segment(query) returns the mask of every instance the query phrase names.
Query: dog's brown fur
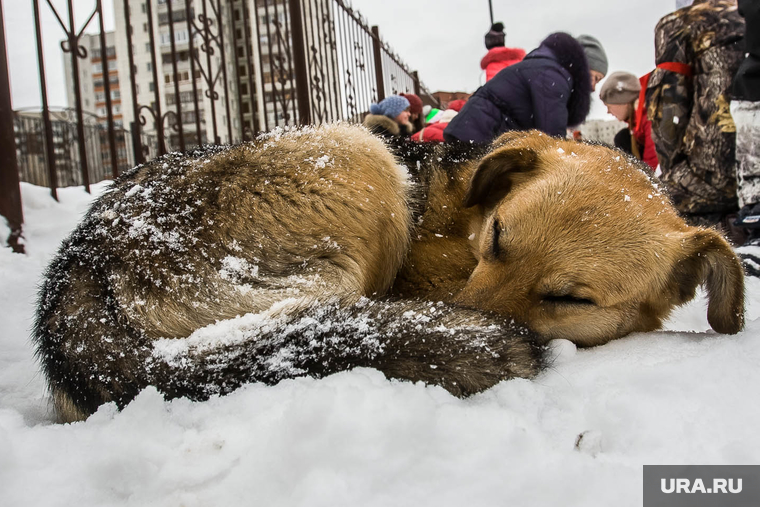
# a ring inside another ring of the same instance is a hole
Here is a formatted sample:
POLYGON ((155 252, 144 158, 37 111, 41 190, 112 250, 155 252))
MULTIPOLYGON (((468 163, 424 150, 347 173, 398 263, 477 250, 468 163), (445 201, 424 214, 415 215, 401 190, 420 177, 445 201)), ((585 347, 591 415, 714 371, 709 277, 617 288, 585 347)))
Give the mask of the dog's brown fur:
POLYGON ((709 296, 708 321, 717 332, 733 334, 743 328, 743 266, 723 237, 714 230, 690 227, 679 217, 660 187, 631 160, 605 147, 552 138, 535 131, 506 133, 495 142, 495 150, 477 163, 463 164, 461 174, 450 178, 438 172, 430 190, 431 201, 393 290, 402 295, 433 298, 512 316, 547 339, 566 338, 584 346, 598 345, 635 331, 649 331, 659 328, 673 308, 692 299, 699 284, 705 284, 709 296), (499 234, 494 247, 495 229, 499 234))
POLYGON ((716 231, 686 226, 654 183, 634 163, 608 148, 554 139, 536 132, 504 134, 484 158, 438 163, 439 157, 428 158, 418 172, 429 190, 421 222, 412 227, 411 184, 383 143, 360 127, 339 125, 273 135, 224 151, 192 157, 171 155, 126 174, 96 203, 49 268, 41 294, 35 337, 60 419, 80 420, 108 400, 126 404, 144 385, 153 384, 170 396, 208 397, 209 393, 225 393, 246 381, 274 382, 290 373, 267 371, 260 363, 286 345, 275 339, 241 344, 229 365, 223 354, 203 352, 184 359, 180 368, 154 358, 155 343, 163 338, 178 339, 216 321, 248 313, 268 312, 274 318, 312 317, 306 309, 333 302, 365 318, 387 321, 380 349, 364 350, 366 341, 306 358, 305 350, 314 355, 313 333, 295 344, 303 357, 299 371, 319 376, 354 366, 374 366, 392 377, 440 384, 459 396, 477 392, 504 378, 536 375, 543 363, 531 340, 488 312, 524 323, 544 339, 567 338, 581 345, 597 345, 632 332, 656 329, 674 307, 692 298, 698 285, 705 283, 709 296, 708 322, 720 333, 737 333, 743 326, 743 276, 740 261, 716 231), (419 299, 446 303, 439 312, 431 306, 424 325, 407 323, 409 312, 427 312, 419 299), (376 298, 388 293, 402 300, 368 310, 361 297, 376 298), (451 325, 473 340, 448 338, 451 325), (202 383, 217 386, 210 391, 197 388, 202 383))

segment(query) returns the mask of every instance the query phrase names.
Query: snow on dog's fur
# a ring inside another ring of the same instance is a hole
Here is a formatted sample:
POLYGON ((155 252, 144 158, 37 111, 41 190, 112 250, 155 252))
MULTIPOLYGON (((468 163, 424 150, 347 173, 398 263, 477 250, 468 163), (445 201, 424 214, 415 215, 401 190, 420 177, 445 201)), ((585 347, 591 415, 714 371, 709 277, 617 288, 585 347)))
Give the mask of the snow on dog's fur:
POLYGON ((145 386, 154 385, 168 397, 186 396, 199 401, 254 381, 272 383, 298 375, 321 376, 358 366, 376 367, 389 377, 441 385, 459 397, 478 392, 510 377, 534 377, 545 365, 543 340, 562 336, 582 345, 600 344, 634 331, 655 329, 673 307, 692 298, 697 285, 705 282, 711 299, 707 317, 718 332, 736 333, 743 324, 743 279, 740 264, 719 233, 685 226, 653 183, 631 161, 606 148, 553 139, 536 132, 503 135, 491 150, 402 146, 398 153, 413 174, 411 178, 382 142, 359 126, 336 125, 270 133, 253 143, 163 157, 124 174, 97 200, 49 267, 41 290, 34 336, 60 421, 79 420, 111 400, 123 407, 145 386), (222 334, 203 330, 227 326, 222 334))

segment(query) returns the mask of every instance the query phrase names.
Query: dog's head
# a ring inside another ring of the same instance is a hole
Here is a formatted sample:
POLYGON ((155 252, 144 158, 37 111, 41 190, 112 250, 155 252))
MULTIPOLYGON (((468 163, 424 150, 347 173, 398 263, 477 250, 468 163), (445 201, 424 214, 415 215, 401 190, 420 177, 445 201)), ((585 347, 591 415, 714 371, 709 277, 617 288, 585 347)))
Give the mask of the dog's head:
POLYGON ((546 338, 567 338, 581 345, 597 345, 633 332, 656 330, 673 308, 692 299, 698 286, 705 285, 709 299, 708 322, 719 333, 736 333, 743 328, 744 281, 741 263, 723 237, 714 230, 687 226, 658 186, 634 163, 618 152, 605 147, 560 140, 534 131, 508 133, 496 140, 494 151, 482 159, 473 175, 464 203, 466 207, 480 207, 473 225, 473 248, 479 262, 458 299, 460 303, 511 315, 546 338))

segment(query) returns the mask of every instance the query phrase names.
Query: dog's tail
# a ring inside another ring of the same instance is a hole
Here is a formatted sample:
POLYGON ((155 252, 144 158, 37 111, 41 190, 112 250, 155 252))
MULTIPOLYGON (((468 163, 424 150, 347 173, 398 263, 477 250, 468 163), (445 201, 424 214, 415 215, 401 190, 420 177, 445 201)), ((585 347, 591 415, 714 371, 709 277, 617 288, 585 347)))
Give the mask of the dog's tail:
POLYGON ((320 377, 357 367, 374 367, 390 378, 422 382, 442 386, 456 396, 467 396, 484 390, 503 380, 519 377, 532 378, 546 367, 546 350, 529 331, 500 317, 440 303, 363 299, 347 306, 338 302, 313 304, 272 318, 250 315, 239 318, 234 330, 230 330, 230 320, 217 325, 227 327, 226 331, 210 328, 198 331, 186 339, 160 340, 154 344, 148 383, 154 385, 169 398, 182 397, 198 400, 228 393, 246 383, 255 382, 274 384, 284 379, 302 376, 320 377))

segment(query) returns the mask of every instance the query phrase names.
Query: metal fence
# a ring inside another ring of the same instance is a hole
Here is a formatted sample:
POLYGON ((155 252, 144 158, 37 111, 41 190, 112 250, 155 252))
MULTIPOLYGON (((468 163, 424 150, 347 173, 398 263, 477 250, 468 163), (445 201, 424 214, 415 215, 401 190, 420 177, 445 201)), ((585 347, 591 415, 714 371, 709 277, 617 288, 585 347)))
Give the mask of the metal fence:
POLYGON ((13 119, 20 180, 50 187, 54 197, 59 186, 82 185, 89 191, 90 183, 114 177, 127 168, 173 150, 183 151, 197 144, 241 142, 274 127, 323 123, 341 120, 360 122, 372 104, 393 93, 410 92, 419 95, 425 103, 436 104, 419 79, 381 39, 378 27, 370 25, 343 0, 113 0, 116 13, 115 47, 127 52, 118 54, 107 44, 101 0, 95 0, 95 6, 84 25, 75 27, 73 0, 67 0, 68 24, 49 0, 33 0, 43 109, 37 113, 17 112, 13 119), (73 108, 55 111, 49 107, 40 21, 40 8, 50 9, 61 26, 64 41, 60 44, 72 73, 73 108), (80 65, 95 65, 102 75, 93 88, 102 101, 99 118, 87 112, 83 106, 80 65), (83 32, 96 20, 98 24, 97 44, 88 48, 83 32), (118 81, 110 76, 118 63, 118 81))
MULTIPOLYGON (((52 179, 47 167, 45 124, 40 113, 36 111, 14 111, 14 131, 17 158, 20 171, 21 180, 35 185, 50 187, 53 181, 60 187, 73 186, 80 186, 84 184, 82 173, 79 169, 78 130, 75 110, 68 108, 50 112, 52 139, 55 175, 52 179)), ((98 122, 98 118, 86 112, 83 116, 84 124, 83 133, 90 182, 97 182, 114 177, 111 161, 110 139, 106 127, 98 122)), ((132 132, 116 127, 114 134, 116 153, 116 173, 118 174, 136 165, 133 149, 132 132)), ((156 145, 155 137, 142 132, 142 146, 152 147, 156 145)))

